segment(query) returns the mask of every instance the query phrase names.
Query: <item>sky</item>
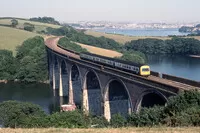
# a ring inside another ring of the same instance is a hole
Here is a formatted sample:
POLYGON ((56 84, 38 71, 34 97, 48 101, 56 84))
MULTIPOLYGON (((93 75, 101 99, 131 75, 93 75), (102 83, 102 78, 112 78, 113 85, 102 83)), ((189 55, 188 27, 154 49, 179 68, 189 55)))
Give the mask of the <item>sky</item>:
POLYGON ((61 22, 91 21, 99 21, 134 22, 195 22, 200 21, 200 0, 0 0, 0 17, 15 17, 26 18, 48 16, 53 17, 61 22))

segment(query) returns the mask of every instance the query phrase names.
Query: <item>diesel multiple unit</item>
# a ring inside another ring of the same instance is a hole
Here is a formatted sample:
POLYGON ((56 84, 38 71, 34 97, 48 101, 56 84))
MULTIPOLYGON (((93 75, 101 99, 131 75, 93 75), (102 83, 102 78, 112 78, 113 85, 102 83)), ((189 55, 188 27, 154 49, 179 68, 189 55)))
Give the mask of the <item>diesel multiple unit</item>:
POLYGON ((109 66, 123 70, 134 73, 134 74, 143 75, 141 76, 146 76, 150 75, 150 67, 148 65, 144 65, 131 62, 121 60, 113 58, 106 57, 102 56, 89 53, 81 53, 80 56, 81 59, 87 60, 102 64, 102 65, 109 66))

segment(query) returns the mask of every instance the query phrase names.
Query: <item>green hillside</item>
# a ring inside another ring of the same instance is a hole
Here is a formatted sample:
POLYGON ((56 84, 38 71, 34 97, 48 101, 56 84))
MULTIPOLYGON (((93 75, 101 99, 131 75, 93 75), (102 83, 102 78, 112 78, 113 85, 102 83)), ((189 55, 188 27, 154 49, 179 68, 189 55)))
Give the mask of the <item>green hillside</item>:
POLYGON ((31 37, 33 37, 37 35, 40 35, 38 34, 26 31, 13 28, 0 26, 0 49, 4 49, 13 51, 14 55, 16 52, 16 46, 21 45, 23 41, 31 37))
MULTIPOLYGON (((30 21, 27 19, 28 20, 24 19, 16 19, 18 22, 18 24, 16 28, 23 29, 23 24, 26 23, 30 23, 34 25, 35 27, 34 33, 35 32, 40 31, 44 30, 45 32, 47 27, 58 28, 62 26, 50 24, 38 22, 30 21)), ((7 19, 9 18, 3 19, 5 18, 0 18, 0 25, 9 25, 7 26, 11 25, 11 21, 12 19, 11 18, 7 19)))

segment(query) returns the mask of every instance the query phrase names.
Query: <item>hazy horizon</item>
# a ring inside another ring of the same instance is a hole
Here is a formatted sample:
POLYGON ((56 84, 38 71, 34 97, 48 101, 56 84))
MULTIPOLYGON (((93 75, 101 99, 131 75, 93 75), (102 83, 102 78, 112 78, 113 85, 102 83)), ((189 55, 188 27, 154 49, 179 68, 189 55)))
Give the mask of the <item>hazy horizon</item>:
POLYGON ((200 10, 198 10, 200 4, 200 0, 153 0, 149 1, 145 0, 125 0, 121 1, 111 0, 103 0, 99 1, 91 0, 57 0, 20 0, 16 1, 10 0, 0 0, 1 3, 0 8, 0 17, 17 17, 24 18, 39 17, 48 16, 53 17, 61 22, 66 22, 89 21, 99 21, 122 22, 130 22, 141 23, 148 22, 146 23, 155 22, 160 22, 177 23, 175 22, 183 23, 196 22, 200 22, 200 17, 195 15, 200 13, 200 10))

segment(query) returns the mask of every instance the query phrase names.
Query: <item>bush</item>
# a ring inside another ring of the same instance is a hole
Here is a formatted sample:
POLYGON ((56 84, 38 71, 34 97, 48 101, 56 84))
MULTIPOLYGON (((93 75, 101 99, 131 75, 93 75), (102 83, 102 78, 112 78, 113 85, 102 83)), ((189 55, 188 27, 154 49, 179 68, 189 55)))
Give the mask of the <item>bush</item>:
POLYGON ((32 24, 28 23, 24 23, 24 30, 32 32, 35 28, 36 27, 32 24))
POLYGON ((61 38, 58 43, 59 43, 60 46, 62 46, 67 49, 70 50, 77 52, 80 52, 78 53, 82 52, 86 52, 88 51, 77 44, 72 42, 66 37, 62 38, 61 38))
POLYGON ((86 118, 80 111, 76 110, 77 111, 62 112, 58 112, 53 114, 49 116, 49 120, 51 124, 51 127, 56 127, 56 128, 60 127, 65 128, 84 128, 88 127, 89 123, 89 122, 86 118))
POLYGON ((27 122, 27 118, 32 117, 38 117, 42 118, 42 117, 46 116, 44 111, 42 110, 40 106, 30 103, 25 102, 11 101, 7 101, 0 104, 0 122, 3 126, 8 127, 14 128, 19 127, 23 127, 27 122))
POLYGON ((200 92, 199 92, 195 90, 193 91, 186 91, 174 97, 171 97, 168 102, 167 106, 164 108, 164 112, 163 116, 165 119, 161 122, 169 126, 187 126, 191 125, 193 126, 200 125, 200 92))
POLYGON ((111 126, 114 127, 119 128, 117 127, 122 127, 126 126, 127 122, 125 118, 119 114, 114 114, 111 119, 110 122, 111 126))
POLYGON ((109 126, 109 122, 105 119, 106 118, 102 116, 99 116, 95 117, 91 117, 91 127, 100 128, 108 127, 109 126))
POLYGON ((161 120, 161 118, 163 111, 163 107, 157 106, 150 108, 146 108, 140 109, 142 110, 138 113, 133 113, 129 116, 128 121, 129 126, 150 126, 159 125, 161 120))

